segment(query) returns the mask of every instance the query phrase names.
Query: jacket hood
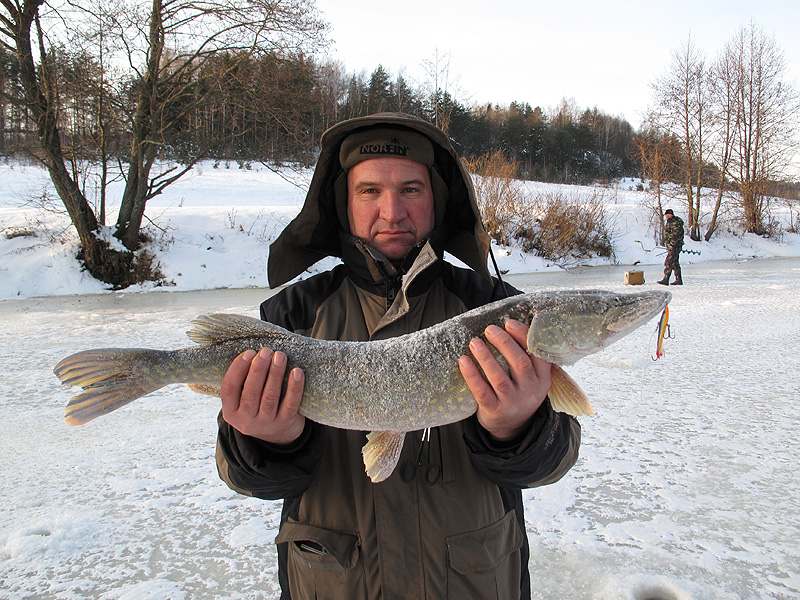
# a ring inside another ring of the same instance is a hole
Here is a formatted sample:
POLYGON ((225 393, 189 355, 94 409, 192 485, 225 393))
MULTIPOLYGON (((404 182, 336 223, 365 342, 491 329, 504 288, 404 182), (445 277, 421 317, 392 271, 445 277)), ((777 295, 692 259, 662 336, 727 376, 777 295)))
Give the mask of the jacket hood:
POLYGON ((413 116, 400 113, 378 113, 341 122, 327 130, 322 136, 320 155, 301 211, 286 227, 270 247, 267 269, 269 285, 273 288, 285 283, 327 256, 343 258, 340 223, 336 205, 336 185, 342 186, 340 175, 344 173, 339 161, 339 151, 343 140, 353 132, 372 127, 397 127, 409 129, 424 134, 434 145, 434 169, 447 188, 435 197, 435 202, 445 203, 443 213, 430 237, 437 248, 449 252, 477 272, 489 277, 487 262, 490 240, 482 224, 472 181, 445 134, 434 126, 413 116))

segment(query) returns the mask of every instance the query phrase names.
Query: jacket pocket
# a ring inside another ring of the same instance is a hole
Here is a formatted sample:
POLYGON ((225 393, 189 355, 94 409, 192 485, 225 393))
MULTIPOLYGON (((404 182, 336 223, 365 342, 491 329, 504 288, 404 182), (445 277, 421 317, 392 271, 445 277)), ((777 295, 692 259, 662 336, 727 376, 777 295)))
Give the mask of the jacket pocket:
POLYGON ((520 549, 523 543, 523 535, 518 524, 515 512, 510 510, 502 519, 481 529, 451 536, 446 538, 448 562, 447 579, 447 597, 453 599, 515 599, 519 597, 521 572, 520 557, 520 549))
POLYGON ((288 520, 282 526, 276 539, 276 543, 288 543, 288 575, 292 600, 315 600, 365 597, 364 571, 360 559, 360 544, 357 534, 332 530, 288 520))

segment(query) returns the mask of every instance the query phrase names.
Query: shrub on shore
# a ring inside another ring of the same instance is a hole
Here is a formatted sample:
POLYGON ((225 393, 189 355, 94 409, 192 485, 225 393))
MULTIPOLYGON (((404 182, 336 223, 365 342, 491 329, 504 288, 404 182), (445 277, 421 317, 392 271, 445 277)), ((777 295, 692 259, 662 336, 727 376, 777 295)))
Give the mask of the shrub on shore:
POLYGON ((519 245, 521 249, 555 261, 564 261, 598 256, 613 257, 613 246, 602 190, 594 191, 588 198, 556 192, 528 193, 517 178, 518 164, 509 159, 499 150, 464 161, 471 173, 485 229, 496 242, 503 245, 519 245))

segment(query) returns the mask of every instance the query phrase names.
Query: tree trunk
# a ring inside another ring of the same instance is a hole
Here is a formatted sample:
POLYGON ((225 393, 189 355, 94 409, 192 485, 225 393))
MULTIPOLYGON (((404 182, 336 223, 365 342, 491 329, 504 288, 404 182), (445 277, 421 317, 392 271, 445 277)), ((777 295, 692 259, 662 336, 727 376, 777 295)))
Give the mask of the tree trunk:
POLYGON ((740 193, 743 205, 744 211, 745 231, 759 235, 763 235, 766 231, 763 222, 763 216, 760 204, 759 204, 756 191, 755 186, 748 182, 743 182, 740 186, 740 193))
POLYGON ((6 78, 4 77, 4 73, 2 69, 0 69, 0 156, 6 154, 6 116, 7 106, 4 95, 6 92, 6 78))
POLYGON ((725 178, 723 171, 720 176, 719 181, 716 200, 709 226, 704 236, 705 241, 709 241, 715 232, 718 226, 718 216, 722 201, 725 178))
POLYGON ((26 106, 30 109, 36 123, 38 138, 44 153, 44 161, 54 186, 66 209, 78 235, 83 261, 88 271, 97 279, 121 287, 127 285, 134 255, 119 252, 109 248, 108 244, 97 236, 99 224, 93 211, 75 179, 71 177, 66 167, 61 145, 54 97, 49 76, 42 34, 38 25, 38 9, 43 0, 36 0, 25 5, 18 15, 15 43, 20 72, 20 82, 23 88, 26 106), (34 63, 31 42, 31 34, 35 21, 42 59, 38 76, 34 63))
POLYGON ((148 58, 145 76, 137 95, 137 108, 134 118, 128 175, 116 227, 116 235, 129 250, 137 250, 140 243, 140 230, 145 208, 150 172, 156 156, 155 146, 152 141, 154 112, 157 105, 157 91, 159 74, 164 46, 164 37, 161 0, 153 0, 151 11, 148 44, 148 58))

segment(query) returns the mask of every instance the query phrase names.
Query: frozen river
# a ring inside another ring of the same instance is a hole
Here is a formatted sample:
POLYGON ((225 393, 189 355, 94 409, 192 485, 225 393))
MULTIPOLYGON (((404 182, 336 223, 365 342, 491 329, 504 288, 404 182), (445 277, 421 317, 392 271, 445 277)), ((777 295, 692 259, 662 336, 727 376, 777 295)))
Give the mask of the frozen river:
MULTIPOLYGON (((569 369, 591 397, 598 415, 584 419, 581 457, 572 471, 557 485, 525 492, 534 597, 542 599, 677 599, 800 598, 800 496, 798 414, 800 387, 800 259, 781 259, 736 263, 710 263, 685 267, 687 286, 672 289, 672 338, 663 361, 652 362, 655 323, 569 369)), ((261 290, 224 290, 207 292, 130 294, 0 301, 0 598, 276 598, 277 590, 274 539, 281 506, 232 494, 217 478, 213 458, 218 403, 174 385, 80 429, 63 425, 62 410, 71 392, 60 387, 50 370, 60 357, 80 349, 105 346, 181 347, 189 321, 200 313, 220 311, 257 315, 256 306, 268 292, 261 290)), ((512 277, 509 281, 523 289, 595 287, 624 291, 621 268, 597 268, 576 272, 512 277)))

